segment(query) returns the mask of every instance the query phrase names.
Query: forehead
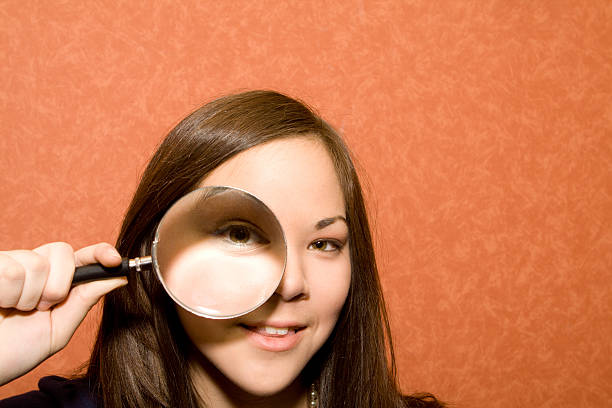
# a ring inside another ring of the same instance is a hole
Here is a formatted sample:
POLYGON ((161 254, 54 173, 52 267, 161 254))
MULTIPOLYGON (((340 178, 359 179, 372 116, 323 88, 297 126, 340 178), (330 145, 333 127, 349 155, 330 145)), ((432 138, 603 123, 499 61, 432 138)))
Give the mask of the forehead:
POLYGON ((215 169, 200 182, 200 186, 219 185, 226 185, 243 189, 255 195, 270 207, 279 217, 284 214, 303 212, 309 207, 308 215, 324 217, 344 215, 344 200, 341 187, 331 158, 325 146, 316 138, 299 136, 272 141, 252 148, 238 154, 215 169))

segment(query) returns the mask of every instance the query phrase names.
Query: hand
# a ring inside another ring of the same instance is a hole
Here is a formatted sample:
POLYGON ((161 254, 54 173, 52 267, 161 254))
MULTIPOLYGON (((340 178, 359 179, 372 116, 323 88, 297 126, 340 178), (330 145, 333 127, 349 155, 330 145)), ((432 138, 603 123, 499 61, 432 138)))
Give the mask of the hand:
POLYGON ((121 257, 110 244, 101 243, 84 248, 76 252, 67 243, 50 243, 32 250, 17 250, 0 252, 0 386, 30 371, 43 361, 66 346, 71 337, 90 309, 107 293, 127 283, 127 279, 123 277, 85 283, 71 288, 71 283, 75 267, 93 263, 100 263, 106 266, 117 266, 121 261, 121 257))

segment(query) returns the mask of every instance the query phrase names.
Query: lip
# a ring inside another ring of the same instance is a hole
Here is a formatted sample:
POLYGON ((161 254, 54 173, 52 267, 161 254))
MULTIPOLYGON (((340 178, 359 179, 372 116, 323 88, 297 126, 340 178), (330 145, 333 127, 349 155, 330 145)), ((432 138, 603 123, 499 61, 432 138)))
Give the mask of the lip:
POLYGON ((255 324, 240 324, 241 329, 245 332, 249 341, 257 347, 263 350, 273 352, 279 352, 288 351, 296 347, 303 336, 306 326, 293 322, 264 322, 255 324), (277 328, 290 328, 289 332, 283 335, 275 334, 267 334, 257 330, 266 326, 277 328))

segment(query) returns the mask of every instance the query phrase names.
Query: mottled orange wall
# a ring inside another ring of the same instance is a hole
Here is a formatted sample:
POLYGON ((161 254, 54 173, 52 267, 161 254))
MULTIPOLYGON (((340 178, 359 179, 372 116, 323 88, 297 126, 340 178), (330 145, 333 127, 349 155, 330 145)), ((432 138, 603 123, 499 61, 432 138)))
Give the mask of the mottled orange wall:
MULTIPOLYGON (((0 3, 0 249, 31 247, 52 240, 65 240, 78 247, 102 240, 114 241, 123 212, 145 163, 162 136, 185 114, 215 96, 242 89, 273 88, 307 100, 344 134, 357 158, 366 181, 385 290, 389 300, 403 390, 428 390, 459 407, 599 407, 612 405, 612 2, 605 0, 561 1, 345 1, 337 2, 221 1, 142 2, 108 1, 9 1, 0 3)), ((0 398, 32 388, 41 374, 67 374, 86 359, 97 322, 93 315, 65 351, 20 380, 0 389, 0 398)))

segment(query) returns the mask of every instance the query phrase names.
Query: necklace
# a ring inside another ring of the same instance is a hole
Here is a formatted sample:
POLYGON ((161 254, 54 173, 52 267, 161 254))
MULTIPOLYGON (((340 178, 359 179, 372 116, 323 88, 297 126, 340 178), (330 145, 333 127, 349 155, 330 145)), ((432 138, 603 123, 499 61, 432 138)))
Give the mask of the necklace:
POLYGON ((318 393, 314 383, 310 385, 310 389, 308 395, 308 408, 317 408, 318 406, 318 393))

